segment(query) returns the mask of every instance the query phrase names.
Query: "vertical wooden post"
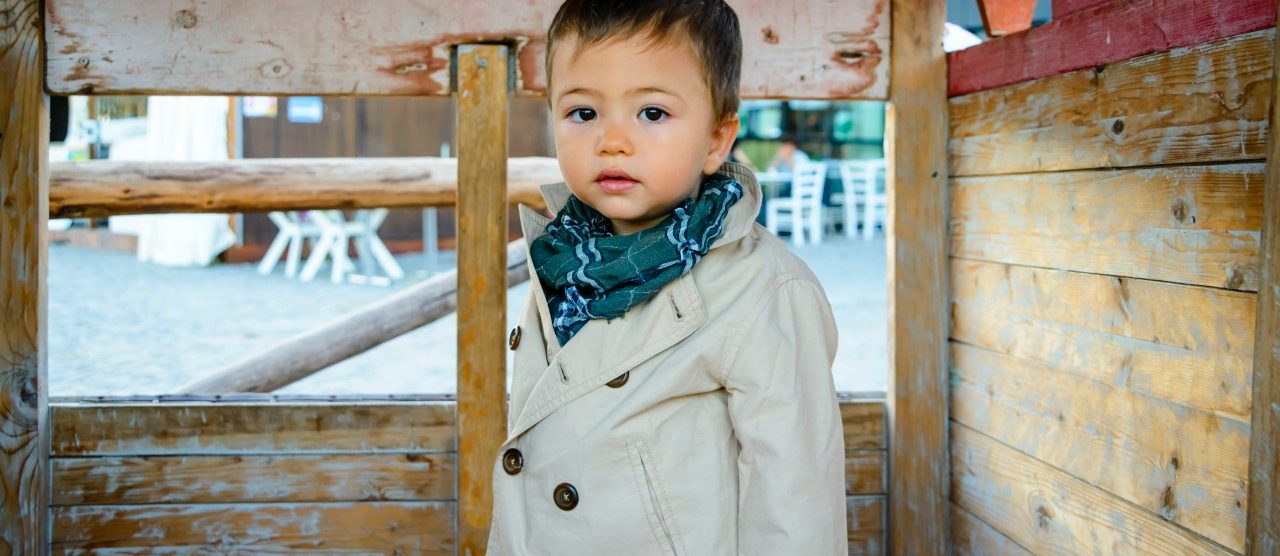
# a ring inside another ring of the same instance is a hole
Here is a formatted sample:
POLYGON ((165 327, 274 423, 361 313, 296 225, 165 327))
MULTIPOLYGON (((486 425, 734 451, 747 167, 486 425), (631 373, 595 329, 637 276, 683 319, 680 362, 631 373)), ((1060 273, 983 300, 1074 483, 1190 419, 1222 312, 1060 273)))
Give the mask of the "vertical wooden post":
POLYGON ((891 20, 890 109, 886 130, 891 186, 888 193, 889 229, 890 378, 888 385, 890 440, 889 542, 892 554, 927 555, 949 554, 948 381, 948 231, 946 58, 941 46, 946 7, 943 1, 893 0, 891 20))
POLYGON ((506 252, 507 208, 506 204, 508 61, 507 47, 500 45, 460 45, 457 54, 458 235, 458 365, 457 394, 458 496, 457 553, 464 556, 484 554, 490 524, 493 464, 505 436, 506 394, 505 390, 506 252))
MULTIPOLYGON (((1246 542, 1247 554, 1258 556, 1280 554, 1280 468, 1277 445, 1280 440, 1280 352, 1280 339, 1276 338, 1280 330, 1280 221, 1280 140, 1277 136, 1276 126, 1280 121, 1280 80, 1273 79, 1272 87, 1267 157, 1267 176, 1264 202, 1260 261, 1261 275, 1258 291, 1252 393, 1251 435, 1246 542)), ((1273 75, 1280 69, 1280 39, 1273 45, 1273 75)), ((1280 14, 1277 14, 1277 29, 1280 30, 1280 14)))
POLYGON ((47 162, 49 125, 48 101, 43 91, 42 17, 40 0, 0 0, 0 93, 0 554, 44 554, 46 549, 48 491, 47 452, 49 427, 47 422, 46 285, 48 190, 47 162))

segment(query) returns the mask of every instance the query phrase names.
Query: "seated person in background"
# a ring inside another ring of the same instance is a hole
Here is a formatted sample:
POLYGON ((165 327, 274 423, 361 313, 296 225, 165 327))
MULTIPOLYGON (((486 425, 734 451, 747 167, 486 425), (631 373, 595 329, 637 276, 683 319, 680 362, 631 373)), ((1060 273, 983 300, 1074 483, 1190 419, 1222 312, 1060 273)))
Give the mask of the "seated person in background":
POLYGON ((805 153, 799 149, 795 141, 794 135, 789 133, 783 133, 780 138, 781 144, 767 169, 771 171, 789 172, 793 171, 796 165, 811 161, 810 157, 805 153))

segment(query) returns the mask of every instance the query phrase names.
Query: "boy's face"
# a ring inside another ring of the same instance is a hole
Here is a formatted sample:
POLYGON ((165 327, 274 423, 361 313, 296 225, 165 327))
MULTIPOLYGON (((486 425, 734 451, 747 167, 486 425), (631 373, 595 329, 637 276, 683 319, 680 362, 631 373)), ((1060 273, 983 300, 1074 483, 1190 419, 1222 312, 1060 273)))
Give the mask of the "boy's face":
POLYGON ((579 49, 577 39, 571 36, 557 47, 551 62, 553 81, 549 91, 557 155, 563 176, 574 195, 612 220, 615 234, 630 234, 659 224, 681 201, 696 194, 702 175, 711 175, 721 166, 738 130, 737 115, 724 122, 714 122, 712 101, 696 54, 687 40, 674 40, 653 46, 643 37, 618 38, 579 49))

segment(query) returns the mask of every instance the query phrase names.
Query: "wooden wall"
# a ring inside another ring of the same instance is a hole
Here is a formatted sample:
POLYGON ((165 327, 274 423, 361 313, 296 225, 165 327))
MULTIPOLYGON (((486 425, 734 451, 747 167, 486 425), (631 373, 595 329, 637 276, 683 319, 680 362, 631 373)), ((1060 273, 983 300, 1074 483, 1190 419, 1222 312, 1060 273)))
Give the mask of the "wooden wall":
POLYGON ((950 102, 951 376, 951 491, 954 547, 958 554, 1238 554, 1245 551, 1251 383, 1274 30, 1266 29, 951 98, 950 102))
MULTIPOLYGON (((378 401, 257 395, 266 401, 96 403, 55 400, 50 403, 52 488, 51 511, 53 554, 76 553, 86 550, 181 552, 202 549, 263 552, 342 553, 454 554, 456 446, 454 401, 444 397, 378 401)), ((841 398, 847 450, 846 475, 850 555, 884 554, 886 436, 883 400, 841 398)))

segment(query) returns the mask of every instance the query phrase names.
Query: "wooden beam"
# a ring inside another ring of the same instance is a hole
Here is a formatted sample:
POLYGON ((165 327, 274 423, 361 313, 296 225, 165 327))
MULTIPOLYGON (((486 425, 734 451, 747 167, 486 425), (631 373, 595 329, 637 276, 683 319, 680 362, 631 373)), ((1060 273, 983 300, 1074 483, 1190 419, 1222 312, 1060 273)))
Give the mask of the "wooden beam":
POLYGON ((1052 19, 1056 20, 1065 17, 1069 14, 1087 9, 1110 2, 1121 1, 1130 1, 1128 0, 1052 0, 1051 4, 1052 12, 1052 19))
POLYGON ((1029 29, 1032 23, 1036 0, 978 0, 978 5, 986 34, 992 37, 1000 37, 1029 29))
POLYGON ((506 170, 508 131, 507 47, 498 45, 463 45, 458 48, 457 144, 458 148, 458 347, 457 408, 459 468, 457 548, 460 556, 483 555, 488 540, 492 503, 492 473, 498 450, 506 436, 506 290, 506 170))
MULTIPOLYGON (((330 366, 353 357, 454 312, 457 306, 457 269, 451 269, 318 327, 301 333, 283 342, 209 374, 177 389, 176 393, 270 392, 301 380, 330 366)), ((525 243, 522 239, 507 245, 505 274, 508 287, 529 280, 525 243)))
POLYGON ((48 101, 43 90, 43 48, 39 0, 0 0, 0 100, 0 318, 0 554, 44 554, 47 550, 47 505, 49 496, 47 394, 47 163, 49 126, 48 101))
MULTIPOLYGON (((318 158, 314 159, 246 159, 212 162, 123 162, 109 161, 63 162, 52 164, 49 199, 50 218, 181 212, 222 213, 304 209, 451 206, 456 204, 458 175, 456 158, 318 158)), ((563 180, 555 158, 531 157, 508 160, 508 203, 523 203, 539 210, 546 207, 538 186, 563 180)))
MULTIPOLYGON (((177 4, 161 0, 115 0, 107 7, 94 0, 47 0, 46 7, 49 42, 48 88, 58 94, 382 95, 450 95, 451 48, 465 43, 503 43, 513 46, 517 94, 545 95, 545 33, 562 0, 493 0, 482 2, 422 2, 415 0, 381 0, 373 10, 358 0, 245 2, 241 0, 214 0, 177 4)), ((743 38, 742 94, 746 97, 884 99, 888 90, 889 21, 886 15, 889 0, 806 1, 786 4, 769 0, 733 0, 743 38)))
POLYGON ((946 59, 940 44, 945 20, 945 2, 893 1, 892 87, 886 130, 890 180, 888 208, 888 257, 890 324, 889 340, 890 372, 888 403, 890 433, 889 547, 892 554, 950 554, 948 486, 947 295, 948 282, 947 217, 948 213, 946 59))
MULTIPOLYGON (((1280 463, 1277 446, 1280 441, 1280 320, 1280 140, 1274 130, 1280 121, 1280 80, 1273 80, 1271 89, 1270 122, 1267 150, 1267 187, 1264 196, 1260 265, 1261 271, 1256 313, 1249 475, 1249 497, 1246 533, 1248 555, 1259 556, 1280 553, 1280 463)), ((1280 41, 1276 41, 1273 52, 1276 62, 1276 68, 1280 68, 1280 41)), ((1280 29, 1280 13, 1276 25, 1280 29)))
POLYGON ((1069 14, 1023 33, 988 42, 948 55, 948 95, 956 96, 1132 58, 1146 54, 1216 41, 1228 37, 1270 27, 1274 24, 1277 0, 1123 0, 1100 4, 1069 14))

